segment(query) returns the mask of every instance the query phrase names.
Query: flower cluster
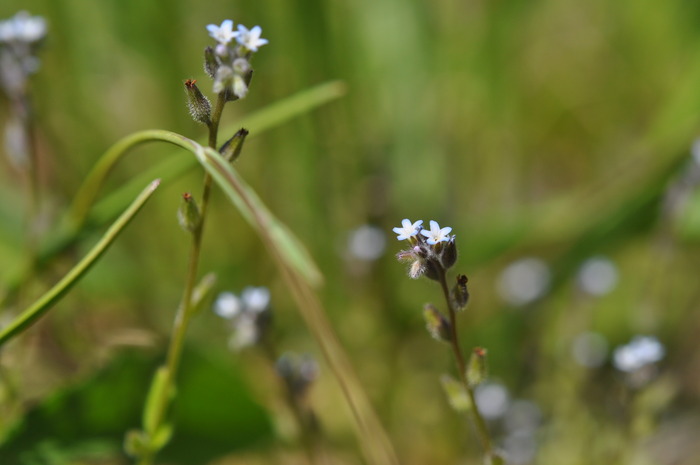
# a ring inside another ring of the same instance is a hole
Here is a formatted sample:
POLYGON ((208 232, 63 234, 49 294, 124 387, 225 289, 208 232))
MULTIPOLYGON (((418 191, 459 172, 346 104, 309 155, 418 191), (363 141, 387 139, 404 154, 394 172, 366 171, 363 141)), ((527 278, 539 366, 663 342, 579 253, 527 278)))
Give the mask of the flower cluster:
POLYGON ((614 352, 613 357, 613 361, 614 365, 618 370, 629 373, 637 371, 654 364, 664 358, 665 354, 665 349, 662 343, 652 336, 635 336, 628 344, 617 347, 614 352))
POLYGON ((403 219, 401 227, 393 228, 398 240, 407 240, 411 247, 402 251, 396 257, 401 261, 412 263, 409 269, 409 276, 414 279, 424 275, 430 279, 437 280, 448 269, 453 266, 457 258, 457 252, 454 235, 449 234, 453 229, 449 227, 441 228, 437 222, 430 220, 430 230, 422 228, 423 220, 412 222, 408 219, 403 219))
POLYGON ((233 331, 230 341, 231 348, 238 350, 254 345, 261 341, 270 323, 271 317, 270 292, 266 287, 247 287, 242 292, 240 297, 230 292, 224 292, 219 295, 214 304, 214 312, 221 317, 230 321, 233 331))
POLYGON ((23 95, 28 77, 39 69, 39 61, 35 55, 36 49, 42 39, 46 36, 47 28, 45 19, 40 16, 31 16, 25 11, 20 11, 13 17, 6 20, 0 21, 0 84, 9 96, 23 95))
POLYGON ((259 47, 266 45, 269 41, 261 37, 262 30, 258 25, 251 29, 239 24, 234 32, 234 24, 232 20, 224 20, 220 26, 213 24, 206 26, 210 36, 217 41, 217 46, 205 48, 205 71, 214 81, 213 91, 217 94, 225 92, 228 100, 245 97, 252 75, 252 68, 250 64, 250 59, 253 53, 258 51, 259 47))

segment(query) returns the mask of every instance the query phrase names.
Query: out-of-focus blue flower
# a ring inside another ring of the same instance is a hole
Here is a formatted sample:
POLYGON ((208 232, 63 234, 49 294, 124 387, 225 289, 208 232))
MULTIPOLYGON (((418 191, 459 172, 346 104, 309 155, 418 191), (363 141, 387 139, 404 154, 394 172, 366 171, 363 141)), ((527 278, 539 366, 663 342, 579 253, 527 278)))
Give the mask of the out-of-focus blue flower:
POLYGON ((240 297, 230 292, 222 292, 214 303, 213 309, 216 314, 230 321, 233 331, 230 341, 231 348, 238 350, 256 344, 261 340, 270 320, 271 302, 269 290, 265 287, 246 287, 242 292, 240 297))
POLYGON ((635 336, 628 344, 617 347, 614 352, 613 357, 614 366, 619 370, 627 373, 631 373, 639 370, 647 366, 662 360, 665 355, 665 349, 662 343, 652 336, 635 336))
POLYGON ((236 34, 236 38, 238 43, 247 49, 253 52, 257 52, 258 48, 268 43, 268 40, 260 37, 262 32, 261 26, 255 26, 249 30, 243 25, 239 24, 237 33, 236 34))
POLYGON ((228 44, 235 38, 239 35, 239 31, 233 31, 233 26, 234 24, 232 20, 225 20, 221 23, 221 27, 214 24, 210 24, 206 26, 207 30, 209 31, 209 35, 221 44, 228 44))

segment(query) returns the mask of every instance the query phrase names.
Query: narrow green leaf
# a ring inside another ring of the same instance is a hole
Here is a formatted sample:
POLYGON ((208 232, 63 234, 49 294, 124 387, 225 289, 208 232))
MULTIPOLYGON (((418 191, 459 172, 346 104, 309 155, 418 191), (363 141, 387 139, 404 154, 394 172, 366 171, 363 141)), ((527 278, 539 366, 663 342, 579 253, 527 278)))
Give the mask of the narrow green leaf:
MULTIPOLYGON (((168 157, 127 182, 95 204, 96 199, 104 179, 128 150, 139 144, 162 139, 149 137, 150 131, 145 131, 127 137, 119 141, 103 156, 80 188, 64 224, 41 250, 37 261, 40 267, 76 241, 85 224, 91 229, 101 226, 115 218, 143 184, 156 177, 166 181, 177 178, 197 164, 192 157, 168 157)), ((224 135, 232 134, 242 127, 254 130, 249 137, 254 138, 268 130, 343 96, 346 92, 346 85, 341 81, 331 81, 300 92, 276 102, 254 113, 235 122, 222 127, 219 132, 224 135)), ((0 306, 13 297, 19 287, 34 271, 25 267, 10 273, 5 288, 0 290, 0 306)))
POLYGON ((112 225, 97 243, 80 262, 73 267, 63 278, 39 299, 0 331, 0 346, 32 325, 69 291, 107 250, 121 232, 141 209, 159 185, 160 180, 155 180, 143 191, 112 225))
POLYGON ((160 400, 165 396, 170 396, 166 391, 168 384, 169 372, 167 367, 161 366, 154 374, 147 398, 143 416, 143 426, 144 430, 148 436, 153 436, 158 426, 158 418, 160 415, 159 409, 161 405, 167 405, 169 400, 164 401, 160 400))
POLYGON ((321 285, 323 279, 320 271, 304 246, 283 223, 278 220, 268 209, 252 188, 247 185, 232 166, 217 152, 209 148, 204 148, 195 152, 200 162, 227 195, 248 222, 264 237, 269 237, 287 264, 297 271, 313 286, 321 285))

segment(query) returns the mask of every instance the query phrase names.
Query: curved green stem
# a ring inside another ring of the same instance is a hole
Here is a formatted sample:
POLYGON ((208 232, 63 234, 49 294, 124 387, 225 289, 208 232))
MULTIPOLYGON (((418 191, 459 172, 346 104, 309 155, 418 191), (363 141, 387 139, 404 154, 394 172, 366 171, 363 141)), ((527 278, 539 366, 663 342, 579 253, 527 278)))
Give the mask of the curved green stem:
POLYGON ((159 185, 160 179, 151 183, 134 201, 113 224, 99 241, 79 263, 75 266, 55 285, 37 301, 23 312, 8 325, 0 330, 0 346, 33 324, 70 290, 90 268, 106 251, 125 227, 141 209, 159 185))
MULTIPOLYGON (((65 220, 38 250, 35 261, 23 263, 20 268, 11 273, 0 291, 0 309, 16 297, 20 288, 39 270, 53 258, 66 250, 80 239, 81 235, 86 229, 99 227, 112 221, 126 208, 133 197, 137 195, 143 185, 152 179, 159 178, 165 181, 172 179, 186 172, 197 164, 194 158, 170 157, 145 170, 107 195, 92 207, 102 182, 114 166, 127 152, 118 150, 117 145, 125 150, 150 140, 147 134, 150 130, 131 135, 117 142, 102 158, 80 188, 65 220)), ((235 127, 230 125, 221 129, 225 133, 233 133, 242 126, 252 130, 251 139, 297 116, 308 112, 345 94, 345 84, 340 81, 330 81, 300 92, 272 104, 240 120, 235 127)), ((177 140, 171 140, 176 145, 183 147, 177 140)))

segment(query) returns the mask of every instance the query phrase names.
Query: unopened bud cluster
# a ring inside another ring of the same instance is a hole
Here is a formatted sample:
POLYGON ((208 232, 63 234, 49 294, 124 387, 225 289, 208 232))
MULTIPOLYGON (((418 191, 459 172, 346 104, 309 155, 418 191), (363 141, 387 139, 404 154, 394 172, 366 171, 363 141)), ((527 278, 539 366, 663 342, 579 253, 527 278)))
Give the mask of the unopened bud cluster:
POLYGON ((318 376, 319 369, 318 364, 314 358, 307 354, 299 356, 292 353, 284 353, 276 362, 276 369, 277 373, 282 379, 287 387, 288 391, 295 397, 301 398, 305 395, 309 387, 318 376))
POLYGON ((234 24, 232 20, 224 20, 219 27, 213 23, 207 26, 210 36, 217 41, 217 46, 205 48, 205 59, 204 68, 206 72, 214 81, 213 92, 217 94, 225 93, 227 100, 232 100, 245 97, 253 72, 250 62, 251 56, 262 46, 268 43, 267 39, 261 38, 262 29, 258 25, 251 29, 239 24, 236 31, 233 30, 234 24))
POLYGON ((449 227, 441 228, 437 222, 430 220, 430 230, 422 228, 423 220, 412 223, 409 219, 404 219, 400 228, 393 228, 398 240, 405 240, 410 244, 410 248, 400 251, 397 256, 400 261, 410 263, 409 274, 411 278, 416 279, 424 275, 430 279, 438 281, 445 271, 453 266, 457 259, 457 252, 455 240, 455 236, 449 234, 453 229, 449 227))

